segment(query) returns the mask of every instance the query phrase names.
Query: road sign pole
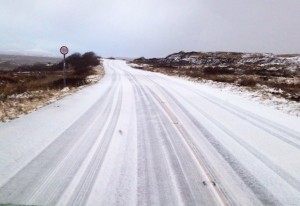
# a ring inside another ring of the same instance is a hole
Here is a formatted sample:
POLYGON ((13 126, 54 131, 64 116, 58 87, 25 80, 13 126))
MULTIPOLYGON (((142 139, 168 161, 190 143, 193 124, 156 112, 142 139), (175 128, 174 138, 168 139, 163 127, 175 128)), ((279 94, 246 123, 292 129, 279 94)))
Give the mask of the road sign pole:
POLYGON ((65 89, 66 86, 66 65, 65 58, 65 54, 63 55, 64 57, 63 70, 64 86, 65 89))
POLYGON ((64 57, 63 64, 63 73, 64 85, 64 89, 66 86, 66 65, 65 56, 69 51, 68 47, 64 46, 63 45, 60 49, 61 54, 63 54, 63 59, 64 57))

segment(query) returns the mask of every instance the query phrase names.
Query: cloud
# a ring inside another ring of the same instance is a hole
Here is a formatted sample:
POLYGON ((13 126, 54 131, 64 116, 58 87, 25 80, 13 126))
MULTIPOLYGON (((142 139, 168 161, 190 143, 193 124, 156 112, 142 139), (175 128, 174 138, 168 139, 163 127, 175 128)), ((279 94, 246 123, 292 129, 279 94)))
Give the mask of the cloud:
POLYGON ((30 0, 23 1, 15 0, 2 0, 0 11, 0 26, 3 31, 0 35, 1 51, 14 50, 25 51, 34 48, 58 55, 60 46, 65 44, 70 47, 71 53, 76 51, 83 52, 92 50, 103 56, 164 56, 170 53, 182 50, 213 51, 234 51, 288 53, 300 53, 300 25, 298 24, 300 5, 299 0, 243 0, 229 0, 225 1, 213 0, 115 0, 108 1, 100 0, 54 0, 50 1, 30 0))

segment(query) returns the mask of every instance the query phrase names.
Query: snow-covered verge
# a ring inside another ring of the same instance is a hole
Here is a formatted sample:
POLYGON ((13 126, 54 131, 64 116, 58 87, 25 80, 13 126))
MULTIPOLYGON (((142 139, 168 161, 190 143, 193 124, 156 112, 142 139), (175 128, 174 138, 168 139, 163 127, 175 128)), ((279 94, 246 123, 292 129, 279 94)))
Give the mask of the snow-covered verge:
POLYGON ((44 106, 54 102, 83 88, 99 81, 104 75, 104 71, 102 66, 94 67, 94 74, 87 77, 87 84, 79 87, 67 87, 61 90, 55 89, 47 90, 29 91, 19 94, 14 94, 9 96, 4 100, 0 100, 0 104, 1 108, 0 113, 0 121, 5 122, 14 119, 32 112, 44 106))
POLYGON ((276 93, 281 91, 275 90, 277 89, 267 87, 265 86, 261 86, 260 89, 255 89, 247 87, 242 87, 227 83, 211 81, 212 80, 200 80, 188 77, 181 77, 181 78, 198 83, 203 85, 207 85, 218 90, 222 92, 226 92, 234 94, 239 96, 245 99, 270 107, 288 114, 293 116, 297 116, 300 117, 300 102, 293 101, 286 99, 282 97, 276 96, 276 93))
MULTIPOLYGON (((234 84, 203 79, 189 77, 180 75, 176 72, 171 74, 162 71, 156 68, 154 72, 159 72, 173 77, 182 79, 197 83, 202 85, 210 87, 222 92, 226 92, 237 95, 247 100, 267 106, 283 112, 290 115, 300 117, 300 102, 294 101, 284 98, 278 95, 283 91, 274 88, 268 87, 264 85, 259 85, 255 88, 251 87, 242 87, 234 84)), ((144 64, 140 65, 131 63, 132 64, 128 64, 134 68, 147 69, 148 64, 144 64)))

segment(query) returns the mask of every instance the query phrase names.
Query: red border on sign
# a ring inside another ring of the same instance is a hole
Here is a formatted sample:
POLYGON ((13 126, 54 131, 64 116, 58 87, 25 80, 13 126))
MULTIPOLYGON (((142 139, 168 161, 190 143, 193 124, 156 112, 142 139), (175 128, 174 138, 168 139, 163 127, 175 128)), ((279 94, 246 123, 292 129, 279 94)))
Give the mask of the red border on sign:
POLYGON ((67 46, 62 46, 60 49, 61 54, 65 55, 68 54, 69 50, 67 46))

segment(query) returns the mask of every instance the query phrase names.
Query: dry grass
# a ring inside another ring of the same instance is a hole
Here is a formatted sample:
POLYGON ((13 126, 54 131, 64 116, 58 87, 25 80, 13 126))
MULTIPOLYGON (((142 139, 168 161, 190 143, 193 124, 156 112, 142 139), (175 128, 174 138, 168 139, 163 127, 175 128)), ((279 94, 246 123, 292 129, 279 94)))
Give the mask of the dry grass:
MULTIPOLYGON (((20 94, 25 92, 29 92, 43 90, 59 90, 63 88, 63 72, 18 72, 8 71, 6 72, 0 72, 0 100, 5 100, 9 96, 15 94, 20 94)), ((66 75, 67 76, 66 80, 69 87, 77 87, 86 84, 86 76, 82 76, 78 75, 73 72, 69 71, 66 75)), ((91 75, 94 73, 90 73, 87 75, 91 75)))
POLYGON ((83 86, 96 82, 103 77, 104 71, 102 66, 98 66, 87 74, 83 75, 79 75, 72 71, 67 71, 67 89, 63 89, 63 72, 16 72, 10 71, 4 72, 0 72, 0 121, 6 121, 28 113, 37 109, 38 108, 57 100, 71 93, 76 91, 83 86))

